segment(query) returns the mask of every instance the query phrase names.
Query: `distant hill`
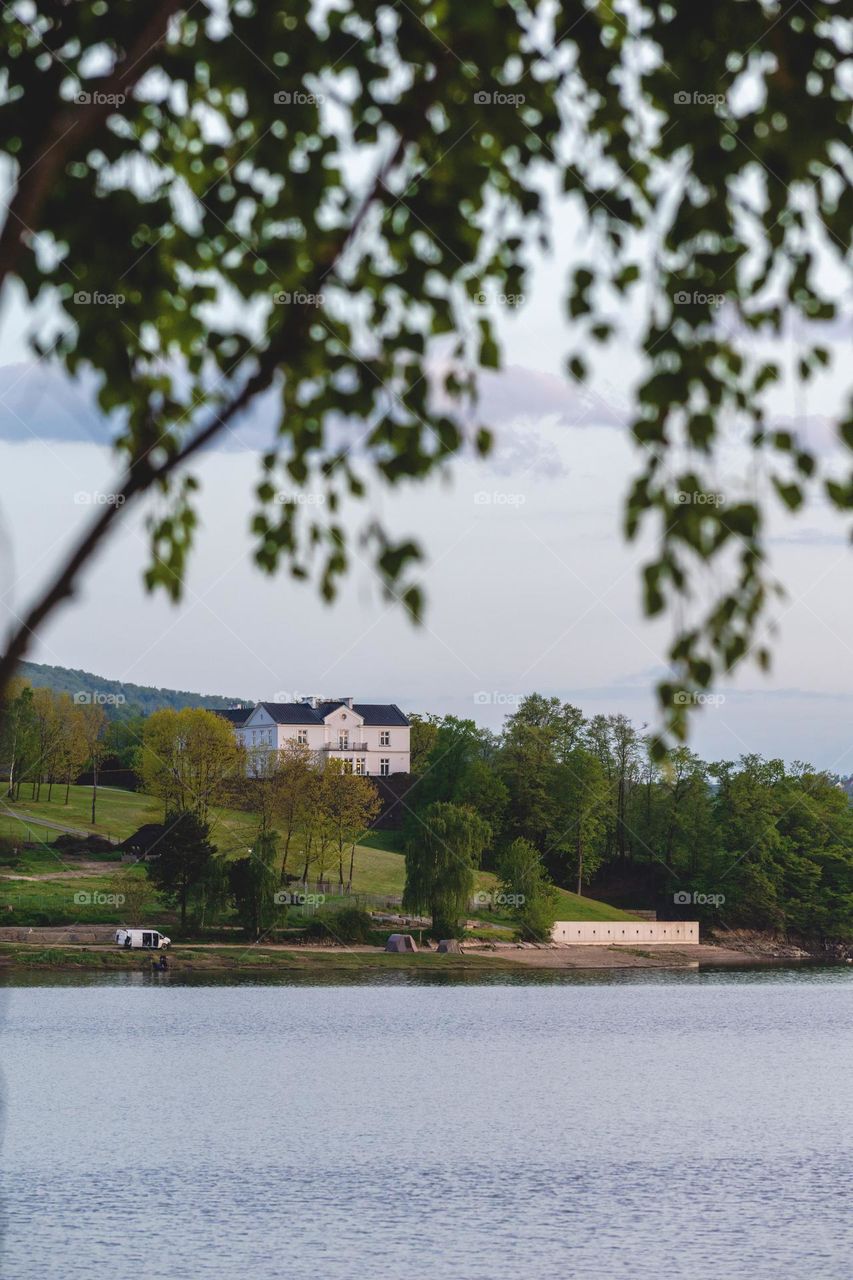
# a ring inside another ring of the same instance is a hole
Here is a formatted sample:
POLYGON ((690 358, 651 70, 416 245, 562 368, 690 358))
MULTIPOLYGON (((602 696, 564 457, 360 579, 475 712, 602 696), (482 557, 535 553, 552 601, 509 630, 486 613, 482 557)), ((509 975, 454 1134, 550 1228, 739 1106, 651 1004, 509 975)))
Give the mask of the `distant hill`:
POLYGON ((144 686, 108 679, 85 671, 29 662, 21 662, 18 673, 35 687, 46 687, 58 692, 66 692, 80 700, 92 698, 101 703, 110 718, 121 719, 138 714, 147 715, 157 709, 166 708, 198 707, 209 709, 222 709, 240 702, 253 705, 253 700, 144 686))

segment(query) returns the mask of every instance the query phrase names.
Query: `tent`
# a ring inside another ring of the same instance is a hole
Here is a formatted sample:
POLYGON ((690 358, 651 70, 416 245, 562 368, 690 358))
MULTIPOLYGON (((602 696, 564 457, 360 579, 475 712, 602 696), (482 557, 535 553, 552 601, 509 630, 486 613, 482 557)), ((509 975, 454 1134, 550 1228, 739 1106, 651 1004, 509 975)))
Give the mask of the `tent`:
POLYGON ((460 943, 457 939, 445 939, 438 942, 438 953, 461 953, 462 949, 460 943))
POLYGON ((386 952, 400 953, 409 952, 416 952, 418 949, 413 937, 409 934, 394 933, 388 937, 385 948, 386 952))

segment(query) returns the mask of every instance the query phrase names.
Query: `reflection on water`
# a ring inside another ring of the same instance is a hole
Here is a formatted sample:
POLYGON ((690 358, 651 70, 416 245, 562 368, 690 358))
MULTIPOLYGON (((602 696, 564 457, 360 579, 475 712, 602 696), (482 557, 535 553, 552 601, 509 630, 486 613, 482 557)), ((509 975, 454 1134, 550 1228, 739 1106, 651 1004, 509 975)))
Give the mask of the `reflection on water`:
POLYGON ((853 1214, 849 1192, 853 1044, 849 967, 707 972, 643 971, 477 975, 474 980, 438 973, 269 976, 37 974, 0 988, 6 1109, 3 1273, 18 1280, 138 1275, 147 1280, 300 1277, 353 1280, 384 1273, 487 1277, 683 1278, 706 1275, 717 1280, 848 1276, 853 1214))

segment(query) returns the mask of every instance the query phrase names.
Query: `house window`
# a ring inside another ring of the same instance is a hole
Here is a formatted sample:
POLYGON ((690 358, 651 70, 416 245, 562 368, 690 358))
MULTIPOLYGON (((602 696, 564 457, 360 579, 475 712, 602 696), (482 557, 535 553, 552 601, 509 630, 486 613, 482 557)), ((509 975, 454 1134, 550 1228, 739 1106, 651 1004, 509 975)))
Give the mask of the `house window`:
POLYGON ((379 746, 390 746, 390 731, 386 730, 380 731, 379 742, 379 746))
POLYGON ((347 730, 343 730, 339 732, 339 744, 338 742, 339 749, 347 750, 349 743, 349 734, 347 730))
POLYGON ((355 761, 355 773, 358 775, 364 775, 365 771, 365 761, 363 757, 357 757, 355 761))
POLYGON ((343 772, 351 774, 353 771, 353 760, 350 756, 343 759, 343 772))
POLYGON ((297 730, 296 740, 298 744, 307 745, 308 741, 308 733, 307 729, 302 728, 297 730))
POLYGON ((389 758, 380 758, 380 776, 389 776, 390 772, 390 762, 389 758))

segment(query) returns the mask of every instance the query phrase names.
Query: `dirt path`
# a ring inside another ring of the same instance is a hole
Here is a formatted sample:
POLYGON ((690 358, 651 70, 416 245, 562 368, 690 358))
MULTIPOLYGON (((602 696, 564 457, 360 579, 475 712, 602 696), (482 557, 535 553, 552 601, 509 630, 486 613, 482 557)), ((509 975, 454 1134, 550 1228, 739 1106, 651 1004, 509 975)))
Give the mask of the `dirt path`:
MULTIPOLYGON (((61 870, 35 874, 5 873, 0 876, 0 880, 7 881, 24 881, 33 882, 76 879, 108 874, 113 869, 120 864, 115 863, 93 862, 81 862, 76 863, 75 869, 61 870)), ((58 866, 67 867, 68 863, 58 860, 58 866)))

